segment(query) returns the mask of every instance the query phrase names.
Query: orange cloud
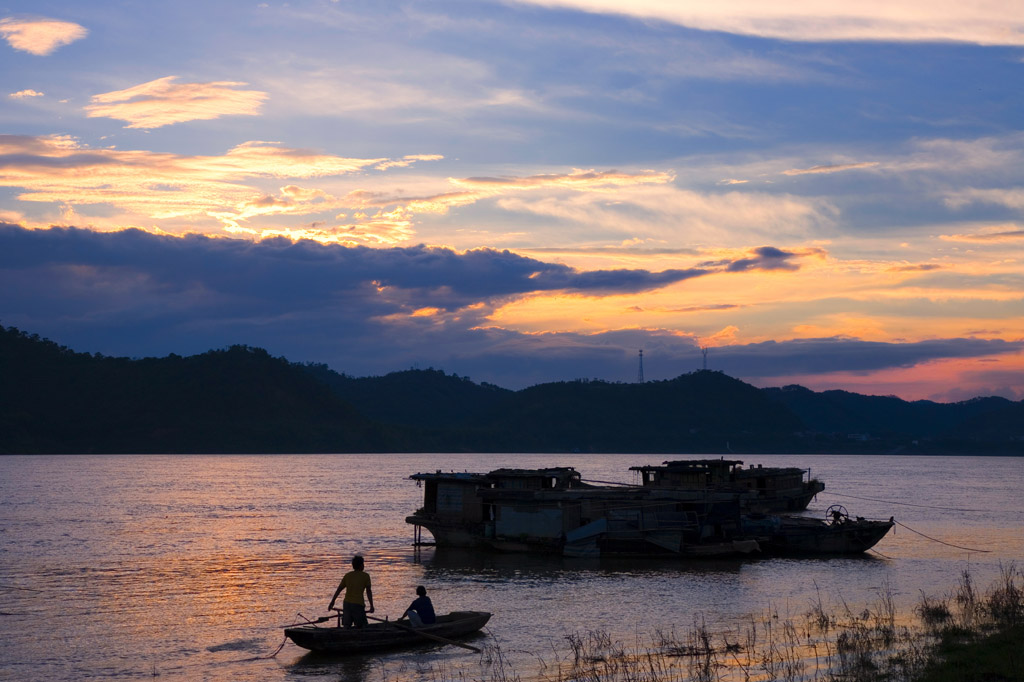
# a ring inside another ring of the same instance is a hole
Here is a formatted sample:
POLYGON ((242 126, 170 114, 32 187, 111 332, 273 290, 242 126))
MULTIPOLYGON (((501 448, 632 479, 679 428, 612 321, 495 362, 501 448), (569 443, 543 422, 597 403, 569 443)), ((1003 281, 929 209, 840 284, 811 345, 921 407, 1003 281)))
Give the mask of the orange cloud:
POLYGON ((85 37, 88 33, 87 29, 75 23, 46 18, 24 19, 5 18, 0 21, 0 35, 15 49, 41 56, 49 55, 60 47, 85 37))
POLYGON ((92 104, 84 108, 88 117, 106 117, 130 122, 126 128, 151 129, 182 122, 197 120, 208 120, 230 115, 257 115, 268 94, 260 91, 235 89, 248 84, 241 82, 226 81, 203 83, 174 83, 178 76, 169 76, 122 90, 96 95, 91 98, 92 104))
POLYGON ((739 328, 733 325, 729 325, 717 332, 701 340, 701 345, 709 347, 724 345, 728 345, 735 342, 739 332, 739 328))
MULTIPOLYGON (((211 218, 229 233, 262 237, 276 235, 343 243, 393 244, 413 238, 416 213, 444 214, 451 208, 519 192, 546 190, 604 194, 614 189, 670 182, 671 173, 577 170, 569 173, 518 177, 449 179, 457 190, 410 196, 359 188, 338 197, 320 188, 290 182, 271 194, 253 183, 266 178, 294 180, 337 177, 366 170, 404 167, 420 161, 441 159, 440 155, 409 155, 396 159, 351 159, 259 141, 242 143, 221 156, 191 156, 135 150, 87 148, 72 137, 0 136, 0 153, 18 160, 0 168, 0 186, 21 188, 20 201, 50 202, 63 207, 111 206, 122 212, 116 220, 138 223, 140 217, 159 220, 211 218), (322 222, 301 226, 253 226, 247 221, 265 215, 305 215, 333 210, 340 224, 328 226, 322 222), (353 210, 357 211, 350 221, 344 215, 353 210)), ((188 229, 202 229, 192 221, 188 229)))
POLYGON ((41 97, 45 94, 37 91, 33 89, 27 89, 23 90, 9 94, 9 97, 15 99, 21 99, 35 97, 41 97))
POLYGON ((323 192, 287 185, 278 203, 261 199, 264 195, 246 181, 256 178, 310 178, 348 174, 379 164, 385 159, 357 159, 340 157, 263 142, 248 142, 237 146, 221 156, 184 156, 167 153, 88 148, 71 137, 0 136, 0 154, 19 158, 18 164, 10 163, 0 169, 0 186, 22 188, 19 200, 75 206, 107 204, 129 212, 153 218, 213 216, 228 224, 259 212, 287 207, 292 213, 330 198, 323 192))

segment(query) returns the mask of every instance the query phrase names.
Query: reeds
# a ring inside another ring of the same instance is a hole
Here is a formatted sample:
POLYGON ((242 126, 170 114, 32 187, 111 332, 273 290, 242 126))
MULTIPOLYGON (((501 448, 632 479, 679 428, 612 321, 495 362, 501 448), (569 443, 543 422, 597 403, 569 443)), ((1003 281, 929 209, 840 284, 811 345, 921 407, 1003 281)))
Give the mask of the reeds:
POLYGON ((874 603, 855 611, 842 601, 837 609, 828 609, 819 595, 806 612, 793 618, 771 608, 726 632, 712 632, 701 613, 683 630, 655 630, 649 640, 638 633, 632 642, 622 642, 601 629, 568 634, 561 647, 554 643, 549 658, 537 657, 538 666, 529 673, 517 671, 498 645, 488 645, 479 660, 479 671, 437 669, 423 677, 433 682, 638 682, 918 682, 941 662, 949 645, 968 643, 993 633, 1015 632, 1024 626, 1024 574, 1013 564, 1002 568, 1000 578, 988 592, 980 594, 966 570, 954 594, 936 598, 923 592, 910 620, 898 614, 891 586, 883 584, 874 603))

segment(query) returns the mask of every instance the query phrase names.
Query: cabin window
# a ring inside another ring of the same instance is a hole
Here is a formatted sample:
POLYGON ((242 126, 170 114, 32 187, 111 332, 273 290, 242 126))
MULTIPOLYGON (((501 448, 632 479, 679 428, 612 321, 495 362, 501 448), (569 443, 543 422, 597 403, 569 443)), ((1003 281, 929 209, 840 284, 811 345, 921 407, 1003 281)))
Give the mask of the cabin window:
POLYGON ((462 486, 442 484, 438 486, 437 501, 437 511, 441 513, 460 513, 463 508, 463 493, 462 486))

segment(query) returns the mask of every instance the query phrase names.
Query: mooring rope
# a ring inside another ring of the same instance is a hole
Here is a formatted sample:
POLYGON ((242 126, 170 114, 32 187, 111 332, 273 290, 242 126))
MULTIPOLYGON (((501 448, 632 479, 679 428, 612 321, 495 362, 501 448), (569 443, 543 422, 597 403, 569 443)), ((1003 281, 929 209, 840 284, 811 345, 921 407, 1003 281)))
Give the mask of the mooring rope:
POLYGON ((287 642, 287 635, 285 635, 281 644, 273 653, 268 656, 262 657, 257 657, 256 661, 257 660, 263 660, 275 658, 277 655, 283 648, 287 642))
POLYGON ((880 502, 897 505, 948 511, 973 512, 986 512, 990 510, 955 508, 917 504, 867 497, 861 497, 853 495, 836 493, 829 491, 827 494, 839 497, 844 497, 861 500, 880 502))
MULTIPOLYGON (((273 653, 267 656, 258 657, 254 660, 265 660, 275 658, 277 655, 284 647, 287 642, 288 638, 287 634, 285 634, 281 644, 273 653)), ((300 613, 296 613, 297 617, 302 619, 309 624, 315 624, 315 623, 300 613)))
POLYGON ((990 553, 992 550, 986 550, 961 546, 950 543, 934 538, 912 528, 898 521, 893 521, 898 525, 903 527, 925 538, 944 545, 968 551, 984 553, 990 553))

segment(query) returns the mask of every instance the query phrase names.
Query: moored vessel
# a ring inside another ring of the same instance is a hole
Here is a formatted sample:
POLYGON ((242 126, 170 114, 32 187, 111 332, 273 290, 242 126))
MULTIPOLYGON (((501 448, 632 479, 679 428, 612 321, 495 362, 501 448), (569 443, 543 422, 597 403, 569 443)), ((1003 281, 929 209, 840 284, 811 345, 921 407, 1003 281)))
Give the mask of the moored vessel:
POLYGON ((874 547, 896 523, 892 516, 887 520, 873 520, 860 517, 850 518, 845 508, 839 505, 832 505, 826 512, 825 519, 792 515, 761 515, 745 516, 743 520, 743 531, 756 539, 764 552, 772 554, 787 555, 841 554, 860 554, 874 547))
POLYGON ((716 492, 739 495, 740 504, 746 512, 767 513, 805 510, 817 493, 822 492, 826 486, 819 480, 810 478, 810 471, 796 467, 765 467, 759 464, 744 468, 742 460, 710 459, 670 460, 658 465, 635 466, 629 469, 638 473, 643 486, 651 488, 716 492))

